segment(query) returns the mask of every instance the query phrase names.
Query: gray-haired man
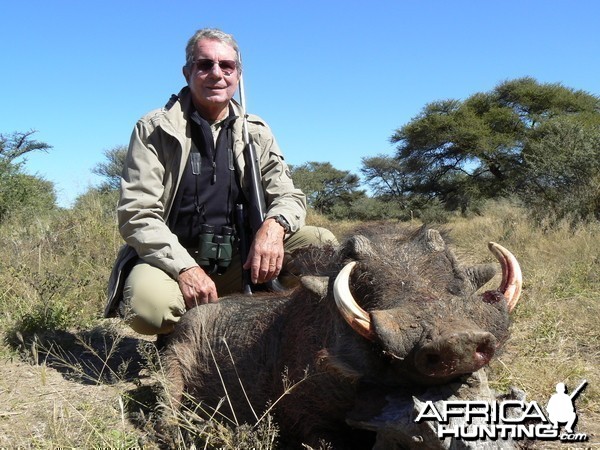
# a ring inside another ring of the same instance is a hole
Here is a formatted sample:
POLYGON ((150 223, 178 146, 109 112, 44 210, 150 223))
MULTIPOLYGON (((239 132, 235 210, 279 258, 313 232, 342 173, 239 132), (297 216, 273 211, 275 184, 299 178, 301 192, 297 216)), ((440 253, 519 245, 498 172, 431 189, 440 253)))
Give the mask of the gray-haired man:
MULTIPOLYGON (((138 121, 132 134, 122 180, 120 201, 117 209, 120 232, 127 244, 121 249, 111 276, 106 317, 118 313, 126 318, 135 331, 146 334, 168 334, 185 311, 200 304, 218 301, 218 297, 241 290, 241 263, 238 252, 234 247, 232 262, 223 274, 215 274, 205 266, 199 248, 206 229, 218 235, 229 236, 234 226, 236 204, 247 204, 248 192, 247 170, 243 154, 242 111, 233 98, 238 86, 242 69, 237 45, 232 36, 214 28, 197 31, 187 44, 183 72, 187 85, 162 108, 151 112, 138 121)), ((252 241, 244 268, 249 269, 252 283, 263 283, 278 277, 284 265, 284 254, 306 245, 337 244, 334 235, 326 229, 305 226, 306 203, 304 194, 294 186, 282 154, 267 124, 258 116, 248 115, 248 130, 259 156, 263 188, 267 209, 266 218, 252 241)))

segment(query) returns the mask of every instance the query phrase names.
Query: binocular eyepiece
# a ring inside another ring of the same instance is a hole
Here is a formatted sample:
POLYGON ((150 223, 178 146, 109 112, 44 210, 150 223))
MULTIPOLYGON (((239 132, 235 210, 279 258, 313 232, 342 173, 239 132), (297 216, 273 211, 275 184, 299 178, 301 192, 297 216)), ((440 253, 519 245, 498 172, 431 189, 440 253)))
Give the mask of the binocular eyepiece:
POLYGON ((196 258, 197 263, 209 274, 217 273, 218 274, 223 274, 229 266, 231 262, 235 240, 234 231, 233 227, 224 226, 220 228, 220 233, 216 234, 216 227, 212 225, 202 224, 199 239, 198 252, 196 258))

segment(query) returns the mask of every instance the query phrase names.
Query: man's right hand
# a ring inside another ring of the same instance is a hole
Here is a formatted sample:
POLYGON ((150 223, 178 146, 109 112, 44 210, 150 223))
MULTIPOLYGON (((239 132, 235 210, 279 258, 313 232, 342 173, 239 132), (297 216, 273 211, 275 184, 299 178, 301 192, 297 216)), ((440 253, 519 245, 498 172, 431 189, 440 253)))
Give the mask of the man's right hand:
POLYGON ((212 279, 206 274, 200 266, 195 266, 185 270, 179 274, 178 281, 179 287, 182 293, 186 307, 188 310, 201 304, 214 303, 218 301, 218 297, 216 287, 212 279))

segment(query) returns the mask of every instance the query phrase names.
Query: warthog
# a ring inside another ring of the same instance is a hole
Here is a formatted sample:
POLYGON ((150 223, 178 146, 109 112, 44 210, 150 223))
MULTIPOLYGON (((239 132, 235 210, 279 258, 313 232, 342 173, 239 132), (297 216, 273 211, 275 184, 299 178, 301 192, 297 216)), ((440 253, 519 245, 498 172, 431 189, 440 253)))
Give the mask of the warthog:
POLYGON ((374 386, 387 389, 439 385, 476 371, 490 362, 509 336, 509 314, 519 299, 522 273, 514 256, 500 245, 490 242, 489 248, 499 261, 504 275, 498 289, 475 293, 495 275, 495 264, 461 265, 438 231, 422 227, 418 230, 387 226, 372 229, 350 238, 339 248, 314 249, 296 257, 304 273, 299 287, 285 295, 229 296, 214 304, 204 305, 188 311, 176 328, 164 352, 164 362, 170 384, 168 394, 174 405, 192 398, 205 410, 219 407, 219 413, 253 424, 269 404, 276 402, 272 412, 279 427, 282 440, 292 447, 301 443, 316 445, 322 438, 334 448, 366 448, 373 443, 374 433, 347 426, 347 413, 352 410, 359 395, 374 386), (281 397, 289 383, 299 382, 294 387, 281 397))

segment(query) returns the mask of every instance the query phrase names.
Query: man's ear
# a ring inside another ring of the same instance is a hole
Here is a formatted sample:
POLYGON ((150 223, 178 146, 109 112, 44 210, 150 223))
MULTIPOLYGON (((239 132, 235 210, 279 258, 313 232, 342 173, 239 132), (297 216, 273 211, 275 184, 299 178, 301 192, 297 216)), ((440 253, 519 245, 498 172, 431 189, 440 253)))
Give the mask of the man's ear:
POLYGON ((188 65, 184 65, 182 68, 182 72, 185 79, 188 84, 189 84, 190 74, 190 69, 188 65))

